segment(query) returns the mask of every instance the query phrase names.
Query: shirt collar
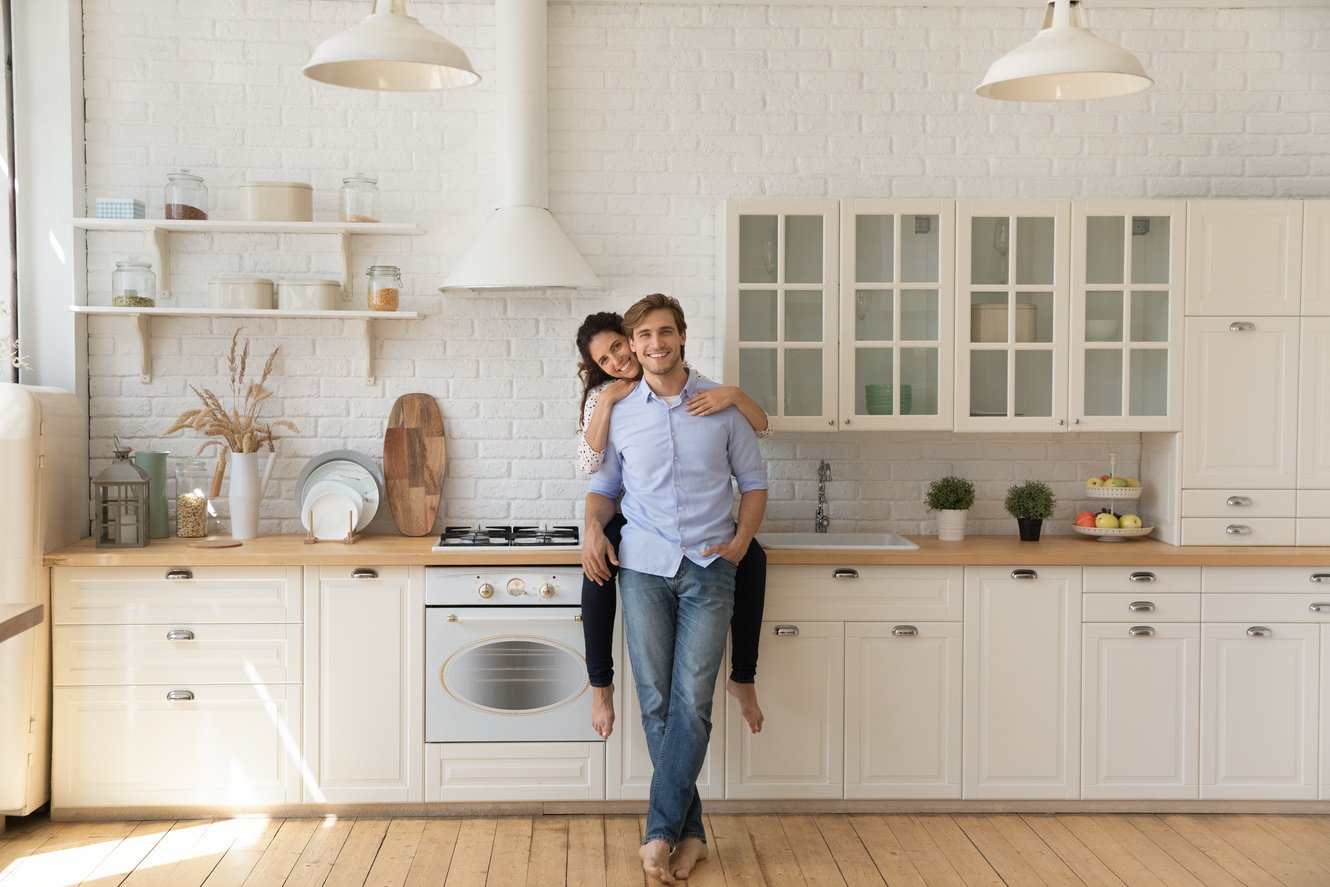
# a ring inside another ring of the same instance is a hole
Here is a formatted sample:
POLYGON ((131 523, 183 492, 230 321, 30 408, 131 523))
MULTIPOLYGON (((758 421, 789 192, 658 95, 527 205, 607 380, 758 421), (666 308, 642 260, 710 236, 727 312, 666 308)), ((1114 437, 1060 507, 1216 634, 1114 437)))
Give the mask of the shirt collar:
MULTIPOLYGON (((697 377, 692 373, 691 368, 686 367, 687 377, 685 384, 680 393, 683 401, 687 400, 694 394, 693 387, 696 383, 697 377)), ((661 401, 661 397, 655 393, 653 389, 645 382, 644 376, 634 393, 635 395, 639 391, 644 391, 643 397, 648 401, 653 400, 661 401)))

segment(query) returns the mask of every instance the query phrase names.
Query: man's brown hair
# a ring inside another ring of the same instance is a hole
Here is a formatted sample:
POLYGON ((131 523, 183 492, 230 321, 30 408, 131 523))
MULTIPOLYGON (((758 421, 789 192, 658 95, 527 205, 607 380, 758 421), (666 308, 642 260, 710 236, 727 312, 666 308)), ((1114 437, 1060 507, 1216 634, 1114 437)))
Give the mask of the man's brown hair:
POLYGON ((686 332, 686 324, 683 310, 680 304, 675 298, 659 293, 654 293, 644 297, 631 306, 623 315, 623 332, 631 341, 635 329, 641 324, 643 319, 648 313, 660 309, 669 309, 673 314, 677 328, 680 333, 686 332))

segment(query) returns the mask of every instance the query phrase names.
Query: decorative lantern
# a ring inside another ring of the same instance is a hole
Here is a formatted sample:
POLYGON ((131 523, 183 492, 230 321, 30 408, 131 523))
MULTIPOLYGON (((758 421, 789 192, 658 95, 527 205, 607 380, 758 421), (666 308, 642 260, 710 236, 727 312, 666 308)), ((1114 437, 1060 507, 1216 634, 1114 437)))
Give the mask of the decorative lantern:
POLYGON ((93 480, 94 522, 93 528, 96 547, 143 547, 148 541, 148 497, 149 475, 129 460, 130 448, 121 447, 117 437, 114 449, 114 462, 93 480))

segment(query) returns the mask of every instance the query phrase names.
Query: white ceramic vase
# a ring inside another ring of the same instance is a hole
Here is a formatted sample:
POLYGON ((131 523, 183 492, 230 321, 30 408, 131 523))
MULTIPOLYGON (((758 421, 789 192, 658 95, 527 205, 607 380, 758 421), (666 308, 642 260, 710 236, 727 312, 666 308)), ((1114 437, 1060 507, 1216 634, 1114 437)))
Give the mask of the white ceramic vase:
POLYGON ((259 453, 232 453, 230 455, 230 478, 228 492, 232 534, 232 538, 239 540, 253 539, 258 536, 259 514, 265 486, 274 463, 274 456, 270 454, 263 472, 259 473, 259 453))
POLYGON ((945 509, 937 511, 938 539, 942 541, 964 541, 966 523, 968 516, 968 510, 955 510, 945 509))

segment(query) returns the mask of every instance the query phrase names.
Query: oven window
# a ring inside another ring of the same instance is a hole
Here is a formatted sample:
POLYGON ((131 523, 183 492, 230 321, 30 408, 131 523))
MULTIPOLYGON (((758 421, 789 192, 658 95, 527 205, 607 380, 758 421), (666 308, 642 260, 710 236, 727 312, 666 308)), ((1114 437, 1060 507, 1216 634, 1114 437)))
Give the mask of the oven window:
POLYGON ((571 702, 583 692, 587 684, 585 661, 576 651, 554 642, 526 639, 490 639, 463 649, 446 661, 440 675, 444 690, 463 703, 478 710, 515 714, 533 714, 558 708, 571 702))

